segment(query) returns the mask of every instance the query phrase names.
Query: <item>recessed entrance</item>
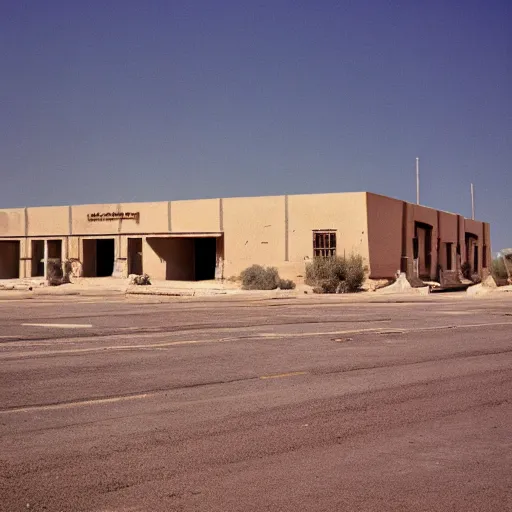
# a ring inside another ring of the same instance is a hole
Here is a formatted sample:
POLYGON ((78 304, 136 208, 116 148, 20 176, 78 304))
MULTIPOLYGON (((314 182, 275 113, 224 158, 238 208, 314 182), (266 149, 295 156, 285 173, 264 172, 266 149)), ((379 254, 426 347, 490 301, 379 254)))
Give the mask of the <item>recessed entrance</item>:
POLYGON ((215 273, 217 257, 217 238, 194 238, 195 270, 195 281, 206 280, 211 280, 215 279, 215 273))
MULTIPOLYGON (((182 237, 156 238, 147 238, 148 245, 158 259, 161 266, 157 279, 188 281, 211 280, 215 279, 215 273, 217 261, 217 237, 182 237)), ((152 258, 148 254, 148 258, 152 258)))
POLYGON ((478 255, 479 257, 478 244, 478 236, 474 234, 466 232, 465 235, 466 261, 470 266, 471 272, 476 273, 478 272, 479 262, 478 255))
POLYGON ((415 236, 413 241, 414 259, 417 262, 418 276, 424 279, 429 279, 431 274, 431 264, 432 256, 431 258, 432 242, 432 226, 419 222, 415 222, 415 236))
POLYGON ((0 241, 0 279, 15 279, 19 278, 20 245, 20 241, 0 241))
MULTIPOLYGON (((44 276, 44 248, 45 240, 33 240, 31 246, 32 250, 31 265, 31 277, 40 277, 44 276)), ((48 248, 48 261, 57 261, 60 265, 62 261, 62 240, 47 240, 48 248)))
POLYGON ((105 277, 112 276, 114 270, 115 248, 115 243, 114 239, 83 239, 83 273, 84 277, 105 277))
POLYGON ((140 275, 143 273, 142 254, 142 238, 128 238, 128 274, 133 274, 140 275))
POLYGON ((33 240, 31 244, 32 251, 31 266, 31 277, 42 277, 44 274, 44 240, 33 240))

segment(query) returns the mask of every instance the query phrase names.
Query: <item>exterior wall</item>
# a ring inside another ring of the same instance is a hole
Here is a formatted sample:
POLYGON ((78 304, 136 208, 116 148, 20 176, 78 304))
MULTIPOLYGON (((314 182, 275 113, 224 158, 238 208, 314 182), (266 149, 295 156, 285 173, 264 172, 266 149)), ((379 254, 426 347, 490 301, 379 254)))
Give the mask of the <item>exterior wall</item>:
POLYGON ((479 272, 490 265, 491 256, 490 229, 488 224, 379 195, 364 192, 198 200, 149 203, 128 203, 55 207, 24 208, 0 210, 0 240, 18 240, 20 244, 19 267, 21 277, 30 276, 37 259, 32 253, 32 240, 62 240, 62 259, 75 258, 83 262, 84 240, 96 238, 115 238, 115 275, 127 275, 128 237, 143 238, 143 270, 156 279, 193 279, 194 243, 190 240, 170 239, 169 235, 201 236, 222 234, 217 246, 218 265, 223 277, 231 277, 253 263, 276 266, 283 277, 300 281, 305 272, 305 264, 313 258, 313 231, 318 230, 332 230, 336 232, 336 250, 338 255, 360 254, 369 268, 371 278, 393 277, 398 269, 406 267, 411 274, 413 266, 413 241, 416 223, 420 222, 432 227, 430 279, 436 278, 438 267, 446 268, 446 243, 452 243, 452 263, 457 270, 466 259, 465 233, 472 233, 478 237, 479 272), (89 221, 88 213, 137 212, 137 219, 118 219, 110 221, 89 221))
POLYGON ((370 265, 370 277, 375 279, 392 277, 401 267, 403 228, 403 219, 404 203, 398 200, 374 194, 368 193, 367 198, 368 220, 368 233, 370 265))
POLYGON ((145 273, 147 273, 156 280, 192 280, 195 278, 194 257, 194 238, 167 238, 147 237, 143 242, 143 268, 145 273))
POLYGON ((143 263, 143 271, 151 276, 155 280, 166 280, 166 269, 167 265, 166 260, 168 257, 166 245, 162 243, 162 239, 156 238, 148 238, 143 239, 142 257, 143 263))
POLYGON ((415 229, 416 223, 425 224, 432 227, 431 236, 431 242, 430 253, 431 257, 429 279, 437 279, 437 270, 438 260, 437 241, 439 237, 438 211, 430 208, 414 204, 406 203, 405 209, 404 230, 404 246, 405 248, 404 255, 406 259, 407 271, 409 275, 413 275, 413 263, 414 259, 413 242, 415 234, 415 229))
POLYGON ((313 230, 335 230, 337 243, 336 254, 342 256, 354 253, 362 256, 366 265, 369 265, 369 258, 366 193, 342 193, 334 194, 296 195, 288 196, 288 227, 289 259, 293 273, 289 273, 291 279, 305 274, 305 263, 313 259, 313 230))
POLYGON ((0 210, 0 237, 20 237, 25 236, 25 209, 21 208, 16 209, 12 209, 0 210))
MULTIPOLYGON (((154 203, 122 203, 117 206, 120 212, 131 212, 140 213, 139 221, 131 220, 110 221, 118 224, 118 228, 117 232, 125 234, 142 233, 164 233, 169 230, 168 223, 168 218, 169 202, 156 202, 154 203)), ((102 224, 109 224, 105 222, 102 224)))
MULTIPOLYGON (((464 219, 464 232, 470 234, 474 235, 478 238, 476 242, 478 255, 478 267, 477 271, 482 276, 484 259, 483 257, 484 245, 487 247, 487 252, 490 245, 489 241, 485 234, 484 223, 470 219, 464 219)), ((469 262, 473 268, 474 255, 472 250, 470 253, 465 255, 465 261, 469 262)), ((465 236, 464 238, 464 252, 465 250, 465 236)), ((488 258, 486 262, 490 262, 488 258)))
MULTIPOLYGON (((120 220, 108 221, 92 222, 88 220, 87 215, 94 213, 107 213, 120 211, 117 204, 103 204, 101 205, 87 205, 73 206, 71 209, 71 218, 72 234, 82 236, 87 235, 91 236, 104 235, 109 235, 119 233, 120 229, 120 220)), ((135 220, 126 222, 132 222, 135 233, 137 230, 135 220)))
POLYGON ((217 199, 207 199, 205 200, 177 201, 172 201, 170 209, 171 213, 170 220, 171 231, 175 233, 202 232, 219 232, 222 230, 220 217, 221 207, 221 200, 217 199))
POLYGON ((235 198, 223 200, 223 222, 225 259, 224 275, 228 277, 239 274, 246 267, 254 263, 280 267, 285 260, 285 196, 280 196, 267 197, 235 198))
POLYGON ((438 263, 443 270, 456 270, 460 268, 460 263, 458 266, 457 259, 458 227, 458 219, 456 215, 445 212, 438 212, 439 232, 439 259, 438 263), (448 250, 451 255, 451 268, 448 268, 448 250))
POLYGON ((35 208, 27 208, 27 236, 36 237, 41 237, 52 236, 57 237, 70 234, 69 215, 69 207, 39 207, 35 208))

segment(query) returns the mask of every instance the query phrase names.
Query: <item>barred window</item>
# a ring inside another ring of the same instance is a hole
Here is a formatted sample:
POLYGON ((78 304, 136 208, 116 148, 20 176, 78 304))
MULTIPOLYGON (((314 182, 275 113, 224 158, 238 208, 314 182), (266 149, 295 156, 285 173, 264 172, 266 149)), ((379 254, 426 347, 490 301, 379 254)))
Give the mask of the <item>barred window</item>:
POLYGON ((315 230, 313 233, 313 257, 321 257, 323 258, 336 256, 336 232, 333 230, 324 230, 326 231, 315 230))

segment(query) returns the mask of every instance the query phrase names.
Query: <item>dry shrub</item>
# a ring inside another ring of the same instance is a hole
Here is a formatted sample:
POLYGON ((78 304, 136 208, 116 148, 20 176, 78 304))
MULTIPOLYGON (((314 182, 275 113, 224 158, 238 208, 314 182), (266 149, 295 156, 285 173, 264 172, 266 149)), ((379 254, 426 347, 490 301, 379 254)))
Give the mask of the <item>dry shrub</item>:
POLYGON ((56 259, 54 260, 52 259, 47 261, 47 278, 49 286, 57 286, 66 282, 63 270, 61 261, 56 259))
POLYGON ((356 254, 353 254, 348 257, 316 258, 306 266, 306 277, 305 282, 314 288, 314 293, 349 293, 358 291, 362 285, 365 277, 365 269, 362 257, 356 254))
POLYGON ((491 273, 494 279, 497 281, 507 280, 508 276, 507 272, 503 258, 497 258, 492 261, 491 266, 491 273))
POLYGON ((295 289, 295 283, 290 280, 280 279, 278 271, 275 267, 266 267, 255 264, 242 271, 240 278, 242 282, 242 288, 246 290, 273 290, 279 288, 285 290, 295 289))

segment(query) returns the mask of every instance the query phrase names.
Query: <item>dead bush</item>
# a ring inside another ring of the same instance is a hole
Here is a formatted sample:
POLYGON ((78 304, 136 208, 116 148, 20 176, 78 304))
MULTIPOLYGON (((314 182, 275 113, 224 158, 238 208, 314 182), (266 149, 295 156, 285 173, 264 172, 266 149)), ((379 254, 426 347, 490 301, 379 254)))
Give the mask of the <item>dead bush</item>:
POLYGON ((343 257, 323 258, 316 258, 306 266, 306 276, 305 283, 313 287, 315 293, 350 293, 358 291, 362 285, 365 277, 365 270, 362 257, 356 254, 352 254, 347 258, 343 257))
POLYGON ((279 289, 284 290, 291 290, 295 289, 296 285, 292 280, 282 279, 280 279, 278 285, 279 289))
POLYGON ((52 259, 47 262, 47 281, 50 286, 57 286, 62 284, 66 281, 62 267, 61 261, 57 259, 52 259))
POLYGON ((491 273, 494 279, 498 282, 498 281, 507 280, 508 276, 507 272, 503 258, 497 258, 492 261, 491 266, 491 273))
POLYGON ((280 279, 278 271, 275 267, 266 267, 255 264, 242 271, 240 276, 242 284, 242 288, 246 290, 273 290, 279 288, 284 290, 295 289, 295 283, 290 280, 280 279))

